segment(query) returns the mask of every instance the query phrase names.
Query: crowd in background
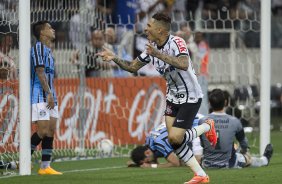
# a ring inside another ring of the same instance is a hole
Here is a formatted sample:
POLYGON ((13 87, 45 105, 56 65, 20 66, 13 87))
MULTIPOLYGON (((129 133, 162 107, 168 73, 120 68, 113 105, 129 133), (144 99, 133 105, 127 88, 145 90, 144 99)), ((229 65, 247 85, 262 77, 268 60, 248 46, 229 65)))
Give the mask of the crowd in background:
MULTIPOLYGON (((81 1, 73 0, 58 0, 54 1, 44 0, 31 0, 31 10, 35 11, 30 15, 38 19, 49 19, 56 30, 57 42, 62 42, 75 41, 77 31, 78 27, 73 27, 79 20, 79 12, 83 7, 101 14, 106 21, 101 29, 105 30, 105 27, 111 25, 119 25, 128 29, 133 29, 138 33, 142 33, 148 17, 159 10, 171 14, 173 21, 172 30, 175 32, 179 30, 179 22, 188 21, 192 31, 201 27, 209 29, 234 29, 240 31, 240 36, 244 43, 248 47, 259 47, 260 13, 260 0, 170 0, 85 0, 81 1), (199 19, 206 23, 197 26, 199 19), (45 10, 46 11, 44 17, 39 13, 45 10), (71 34, 65 34, 67 29, 71 34)), ((280 36, 282 31, 281 25, 282 7, 281 1, 277 0, 272 0, 272 29, 274 30, 272 36, 272 47, 282 47, 282 40, 280 36)), ((229 47, 228 33, 210 33, 206 34, 207 39, 211 47, 229 47)), ((10 0, 4 0, 0 2, 1 16, 1 20, 5 16, 12 18, 12 12, 16 11, 18 2, 10 0)), ((117 33, 117 39, 120 39, 122 33, 117 33)))
MULTIPOLYGON (((109 67, 102 64, 93 66, 93 63, 97 63, 97 58, 93 58, 93 53, 101 49, 104 45, 110 48, 120 57, 127 60, 137 57, 144 49, 147 41, 144 31, 149 16, 157 12, 166 12, 172 16, 172 33, 185 39, 190 51, 190 55, 198 56, 202 62, 200 72, 206 73, 207 68, 207 58, 205 58, 210 48, 230 48, 230 33, 235 31, 236 37, 235 43, 239 47, 244 47, 259 48, 260 44, 260 0, 149 0, 45 0, 30 0, 31 4, 31 20, 35 22, 41 20, 48 20, 56 31, 56 39, 53 47, 61 49, 60 44, 65 44, 70 49, 84 51, 88 60, 87 65, 97 70, 109 67), (82 12, 91 12, 84 14, 82 12)), ((8 0, 2 0, 0 4, 1 13, 0 20, 1 31, 0 36, 4 37, 7 32, 16 34, 10 34, 13 38, 12 46, 18 47, 17 38, 17 24, 18 1, 8 0), (8 21, 10 25, 5 25, 8 21)), ((280 35, 282 34, 282 3, 278 0, 272 0, 272 39, 272 47, 282 48, 282 39, 280 35)), ((149 65, 139 71, 140 75, 147 75, 149 70, 151 75, 159 75, 151 70, 151 66, 149 65)), ((125 73, 115 69, 114 76, 127 76, 125 73)), ((76 64, 78 52, 70 60, 76 64)), ((86 76, 97 76, 98 74, 91 73, 86 71, 86 76)), ((90 69, 86 65, 86 70, 90 69)))

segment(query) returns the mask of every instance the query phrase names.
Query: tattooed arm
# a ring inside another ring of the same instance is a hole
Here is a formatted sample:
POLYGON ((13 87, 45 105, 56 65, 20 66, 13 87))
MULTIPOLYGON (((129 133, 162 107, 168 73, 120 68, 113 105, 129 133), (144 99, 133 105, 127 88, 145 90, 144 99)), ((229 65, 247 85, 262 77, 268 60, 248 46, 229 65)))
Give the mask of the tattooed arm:
POLYGON ((145 63, 143 63, 139 61, 136 59, 132 60, 134 61, 129 62, 121 59, 117 57, 116 57, 112 60, 123 69, 129 72, 134 73, 135 73, 141 68, 145 65, 147 64, 145 63))
POLYGON ((189 65, 188 62, 188 56, 183 55, 181 56, 176 57, 163 54, 159 52, 156 56, 156 57, 169 64, 175 67, 176 68, 187 71, 189 65))
POLYGON ((189 57, 185 55, 178 56, 178 57, 166 55, 167 54, 163 54, 156 49, 153 45, 149 44, 147 44, 147 54, 152 55, 150 56, 156 57, 165 62, 175 67, 176 68, 183 70, 187 70, 189 66, 189 57))
POLYGON ((142 62, 141 63, 138 59, 134 59, 134 60, 130 62, 119 58, 110 50, 104 47, 104 49, 103 51, 96 54, 98 56, 102 57, 102 60, 105 61, 113 61, 121 68, 129 72, 134 73, 135 73, 141 68, 145 65, 147 64, 142 62))

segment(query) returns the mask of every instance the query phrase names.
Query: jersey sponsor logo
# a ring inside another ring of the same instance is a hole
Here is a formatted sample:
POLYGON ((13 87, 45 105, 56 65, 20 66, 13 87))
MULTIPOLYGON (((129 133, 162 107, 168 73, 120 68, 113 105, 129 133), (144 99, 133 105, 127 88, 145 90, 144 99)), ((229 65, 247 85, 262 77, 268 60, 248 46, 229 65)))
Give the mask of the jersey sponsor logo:
POLYGON ((54 74, 54 69, 50 68, 51 67, 46 67, 45 71, 48 75, 48 73, 54 74))
POLYGON ((183 94, 179 94, 179 93, 174 96, 177 98, 184 98, 186 96, 183 94))
POLYGON ((184 120, 177 119, 176 121, 179 123, 180 122, 184 122, 184 120))
POLYGON ((39 115, 41 117, 45 117, 47 113, 45 110, 40 110, 39 115))
POLYGON ((175 39, 175 40, 178 47, 179 47, 180 53, 185 52, 187 52, 187 48, 185 43, 184 43, 182 39, 178 38, 175 39))

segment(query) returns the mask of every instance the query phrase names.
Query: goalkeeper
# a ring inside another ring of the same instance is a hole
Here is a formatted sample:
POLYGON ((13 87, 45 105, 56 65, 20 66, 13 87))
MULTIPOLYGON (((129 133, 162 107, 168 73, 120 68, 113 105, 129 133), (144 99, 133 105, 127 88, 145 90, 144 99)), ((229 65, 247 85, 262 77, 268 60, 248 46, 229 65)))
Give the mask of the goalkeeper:
POLYGON ((214 89, 209 96, 209 102, 212 109, 212 113, 203 118, 199 122, 199 124, 203 123, 207 119, 213 119, 215 123, 216 128, 218 137, 216 147, 211 147, 209 141, 204 136, 200 136, 201 142, 203 146, 203 153, 202 166, 205 168, 241 168, 249 166, 258 167, 268 165, 273 153, 273 149, 271 144, 268 144, 265 149, 263 156, 259 158, 250 156, 248 144, 242 125, 239 119, 236 118, 225 113, 224 108, 226 104, 226 100, 223 91, 219 89, 214 89), (234 147, 234 137, 239 142, 240 146, 240 151, 236 151, 234 147))

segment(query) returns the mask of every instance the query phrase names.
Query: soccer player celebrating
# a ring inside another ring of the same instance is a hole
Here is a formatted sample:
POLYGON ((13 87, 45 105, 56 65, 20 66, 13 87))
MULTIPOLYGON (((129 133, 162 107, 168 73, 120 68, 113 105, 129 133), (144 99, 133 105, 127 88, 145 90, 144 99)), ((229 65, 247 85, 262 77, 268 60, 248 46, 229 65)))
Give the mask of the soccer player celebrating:
POLYGON ((40 168, 38 174, 42 175, 46 175, 50 174, 59 175, 63 173, 56 171, 50 167, 51 158, 53 146, 54 133, 58 116, 58 106, 56 94, 54 86, 54 82, 55 62, 54 58, 52 54, 51 46, 52 42, 55 38, 55 31, 47 21, 41 21, 33 24, 33 33, 37 40, 36 44, 31 48, 31 92, 32 114, 32 122, 37 124, 37 131, 32 135, 31 140, 31 153, 32 155, 36 148, 41 142, 42 152, 42 160, 40 168))
POLYGON ((203 95, 195 73, 192 64, 185 41, 179 37, 170 34, 171 19, 165 13, 155 13, 148 23, 145 32, 149 41, 145 51, 139 55, 136 59, 131 62, 125 61, 119 58, 112 52, 106 48, 101 52, 96 55, 101 56, 104 61, 113 61, 123 69, 135 73, 142 67, 151 62, 159 73, 167 80, 167 89, 165 119, 168 132, 168 140, 177 156, 188 166, 192 169, 195 174, 195 176, 189 181, 185 184, 198 183, 209 183, 209 178, 197 161, 186 143, 187 141, 191 141, 196 137, 204 133, 205 133, 212 145, 215 145, 217 138, 213 123, 212 121, 208 121, 200 126, 191 129, 195 117, 199 109, 203 95), (185 133, 187 129, 188 134, 185 133))

